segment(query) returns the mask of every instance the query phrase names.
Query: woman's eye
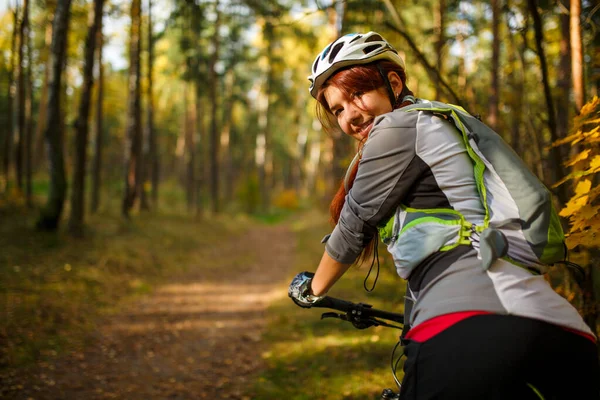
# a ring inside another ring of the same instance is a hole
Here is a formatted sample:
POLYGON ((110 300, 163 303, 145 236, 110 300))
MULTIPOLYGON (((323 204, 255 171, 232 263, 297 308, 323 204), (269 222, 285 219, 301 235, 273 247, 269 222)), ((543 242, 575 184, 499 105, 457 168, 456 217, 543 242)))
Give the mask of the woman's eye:
POLYGON ((353 98, 359 98, 365 93, 363 92, 355 92, 352 94, 353 98))
POLYGON ((341 114, 342 110, 343 109, 335 109, 333 113, 335 117, 337 117, 341 114))

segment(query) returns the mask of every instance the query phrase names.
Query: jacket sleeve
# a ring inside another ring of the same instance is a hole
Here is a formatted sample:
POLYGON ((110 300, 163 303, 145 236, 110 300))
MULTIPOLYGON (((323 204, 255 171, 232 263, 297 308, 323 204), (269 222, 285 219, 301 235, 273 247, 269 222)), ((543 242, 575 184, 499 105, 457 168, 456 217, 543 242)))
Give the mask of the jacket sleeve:
POLYGON ((409 191, 414 182, 421 174, 420 163, 416 162, 415 147, 419 112, 396 111, 377 118, 368 139, 365 143, 356 178, 348 194, 338 222, 326 244, 326 251, 336 261, 346 264, 352 264, 376 233, 378 225, 387 221, 409 191))

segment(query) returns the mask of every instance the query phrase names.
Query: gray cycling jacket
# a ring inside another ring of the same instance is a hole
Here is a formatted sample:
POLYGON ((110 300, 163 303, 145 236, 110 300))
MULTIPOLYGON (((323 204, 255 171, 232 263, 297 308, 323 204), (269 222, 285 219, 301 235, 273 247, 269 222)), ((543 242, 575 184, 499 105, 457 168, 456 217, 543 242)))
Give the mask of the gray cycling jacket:
MULTIPOLYGON (((346 264, 353 263, 364 247, 394 214, 399 205, 417 209, 447 208, 458 211, 470 221, 476 223, 481 222, 485 214, 477 189, 472 164, 460 135, 451 123, 430 113, 422 112, 407 113, 398 110, 375 118, 373 128, 364 146, 356 178, 348 194, 338 222, 326 244, 326 251, 333 259, 346 264)), ((487 271, 482 267, 476 251, 470 246, 461 245, 451 250, 429 254, 423 258, 421 253, 429 237, 434 241, 436 232, 431 232, 426 236, 402 236, 405 246, 414 250, 415 263, 396 263, 397 273, 408 282, 407 296, 412 310, 409 320, 413 326, 432 317, 452 312, 476 310, 519 315, 543 320, 592 334, 575 309, 549 286, 542 276, 532 274, 526 270, 503 260, 497 260, 487 271)))

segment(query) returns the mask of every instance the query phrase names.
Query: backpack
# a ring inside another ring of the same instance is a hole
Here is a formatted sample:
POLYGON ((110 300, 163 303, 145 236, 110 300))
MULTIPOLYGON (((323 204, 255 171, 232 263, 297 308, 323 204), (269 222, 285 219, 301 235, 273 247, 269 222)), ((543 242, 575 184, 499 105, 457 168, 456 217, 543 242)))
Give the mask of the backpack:
POLYGON ((476 227, 480 236, 479 251, 485 270, 498 258, 503 257, 516 264, 546 274, 548 266, 566 260, 566 248, 562 226, 552 201, 552 195, 542 182, 532 173, 524 162, 496 132, 460 107, 435 101, 411 105, 400 109, 407 112, 423 111, 432 113, 451 122, 461 134, 468 153, 473 163, 477 188, 485 210, 483 227, 476 227))

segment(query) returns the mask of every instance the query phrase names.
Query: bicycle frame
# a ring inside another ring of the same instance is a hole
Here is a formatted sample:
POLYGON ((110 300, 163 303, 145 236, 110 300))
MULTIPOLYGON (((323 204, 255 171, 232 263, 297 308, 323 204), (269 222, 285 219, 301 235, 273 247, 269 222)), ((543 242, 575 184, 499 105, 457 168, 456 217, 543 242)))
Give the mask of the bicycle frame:
MULTIPOLYGON (((328 312, 322 314, 321 319, 328 318, 336 318, 349 322, 358 329, 365 329, 372 326, 384 326, 403 330, 403 326, 398 326, 382 320, 385 320, 404 325, 404 315, 390 312, 373 308, 371 305, 363 303, 355 303, 327 296, 324 298, 315 303, 312 307, 327 308, 342 312, 343 314, 328 312)), ((391 389, 387 388, 382 391, 381 400, 400 400, 400 394, 395 392, 391 389)), ((392 355, 392 370, 394 378, 399 389, 401 386, 395 375, 395 366, 393 360, 393 352, 392 355)))

